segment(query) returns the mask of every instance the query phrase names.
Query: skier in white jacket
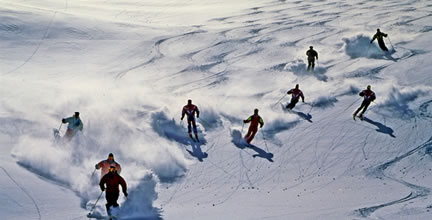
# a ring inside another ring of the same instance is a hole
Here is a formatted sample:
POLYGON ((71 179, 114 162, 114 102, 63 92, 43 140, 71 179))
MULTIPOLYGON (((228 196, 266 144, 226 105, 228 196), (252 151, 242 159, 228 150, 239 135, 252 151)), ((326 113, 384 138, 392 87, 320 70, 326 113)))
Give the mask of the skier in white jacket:
POLYGON ((64 136, 64 138, 68 141, 70 141, 73 136, 79 131, 77 130, 82 131, 83 129, 83 124, 79 116, 79 112, 75 112, 75 113, 72 117, 64 118, 62 119, 62 123, 68 123, 68 125, 66 133, 64 136))

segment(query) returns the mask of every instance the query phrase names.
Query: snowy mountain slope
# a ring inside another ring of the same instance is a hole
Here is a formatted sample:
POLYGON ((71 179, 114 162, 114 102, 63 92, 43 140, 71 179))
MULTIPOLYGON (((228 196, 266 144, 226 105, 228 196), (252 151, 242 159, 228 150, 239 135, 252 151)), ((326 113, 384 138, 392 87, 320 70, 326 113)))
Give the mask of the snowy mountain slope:
MULTIPOLYGON (((430 152, 431 86, 429 54, 432 50, 429 44, 432 5, 426 1, 414 1, 409 4, 399 1, 238 1, 234 3, 221 0, 203 1, 46 1, 1 1, 1 73, 0 90, 3 98, 0 103, 2 158, 0 165, 5 175, 0 181, 7 187, 0 195, 6 202, 1 212, 5 219, 84 219, 100 194, 96 184, 99 173, 91 177, 95 164, 113 152, 123 168, 123 174, 130 188, 130 197, 126 202, 122 196, 123 217, 178 219, 429 219, 432 203, 430 197, 430 152), (59 146, 53 143, 51 130, 60 126, 60 119, 69 115, 80 110, 85 126, 84 133, 68 144, 59 146), (180 120, 181 108, 190 97, 202 112, 198 122, 202 143, 192 143, 186 135, 186 123, 180 120), (253 108, 259 108, 265 123, 249 149, 237 143, 247 129, 241 121, 253 113, 253 108), (370 83, 378 99, 370 107, 364 121, 353 121, 351 114, 361 103, 357 93, 370 83), (290 101, 284 94, 298 82, 306 97, 306 104, 299 103, 291 114, 283 111, 277 100, 290 101), (375 43, 370 46, 369 41, 377 28, 390 35, 385 44, 392 49, 391 55, 384 55, 375 43), (319 58, 315 73, 307 72, 304 53, 311 44, 319 52, 319 58)), ((100 201, 95 212, 104 214, 104 202, 100 201)))

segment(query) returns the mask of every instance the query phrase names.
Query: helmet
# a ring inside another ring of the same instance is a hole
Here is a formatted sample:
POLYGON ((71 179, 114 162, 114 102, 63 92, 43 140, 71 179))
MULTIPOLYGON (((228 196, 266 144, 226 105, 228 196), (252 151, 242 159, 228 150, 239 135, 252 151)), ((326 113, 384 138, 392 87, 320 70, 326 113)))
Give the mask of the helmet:
POLYGON ((257 114, 259 110, 256 108, 255 110, 254 108, 254 113, 256 113, 257 114))
POLYGON ((295 88, 298 89, 299 88, 299 84, 296 84, 295 88))
POLYGON ((380 32, 380 29, 378 27, 377 32, 380 32))
POLYGON ((110 153, 108 156, 109 159, 111 157, 114 158, 113 153, 110 153))
POLYGON ((369 91, 371 89, 371 85, 368 85, 367 88, 369 91))
POLYGON ((314 48, 312 47, 314 46, 310 46, 310 49, 314 48))
POLYGON ((77 116, 78 118, 80 113, 79 112, 75 112, 74 116, 75 114, 76 118, 77 116))
POLYGON ((189 106, 191 103, 192 105, 192 100, 190 98, 188 101, 189 106))

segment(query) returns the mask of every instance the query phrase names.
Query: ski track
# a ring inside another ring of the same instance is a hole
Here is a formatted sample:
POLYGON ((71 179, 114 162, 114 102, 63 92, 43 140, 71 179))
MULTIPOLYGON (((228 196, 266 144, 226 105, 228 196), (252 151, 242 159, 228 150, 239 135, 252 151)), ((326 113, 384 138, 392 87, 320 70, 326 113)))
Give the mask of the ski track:
POLYGON ((30 195, 28 191, 23 187, 9 174, 5 168, 1 167, 0 167, 8 177, 11 181, 13 181, 16 186, 31 200, 35 207, 38 217, 39 220, 42 219, 42 218, 39 206, 38 205, 34 198, 30 195))

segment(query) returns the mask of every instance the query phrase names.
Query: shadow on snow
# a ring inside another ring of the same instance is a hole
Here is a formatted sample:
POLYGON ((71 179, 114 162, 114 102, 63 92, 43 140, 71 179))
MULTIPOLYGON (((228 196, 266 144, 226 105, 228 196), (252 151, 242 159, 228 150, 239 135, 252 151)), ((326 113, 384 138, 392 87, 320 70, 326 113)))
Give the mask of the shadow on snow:
POLYGON ((275 162, 272 159, 274 155, 273 154, 262 149, 254 145, 250 144, 247 143, 243 138, 240 131, 236 130, 233 130, 231 135, 232 137, 232 143, 237 147, 241 149, 249 148, 255 151, 257 154, 252 155, 253 158, 258 157, 260 157, 266 159, 271 162, 275 162))

